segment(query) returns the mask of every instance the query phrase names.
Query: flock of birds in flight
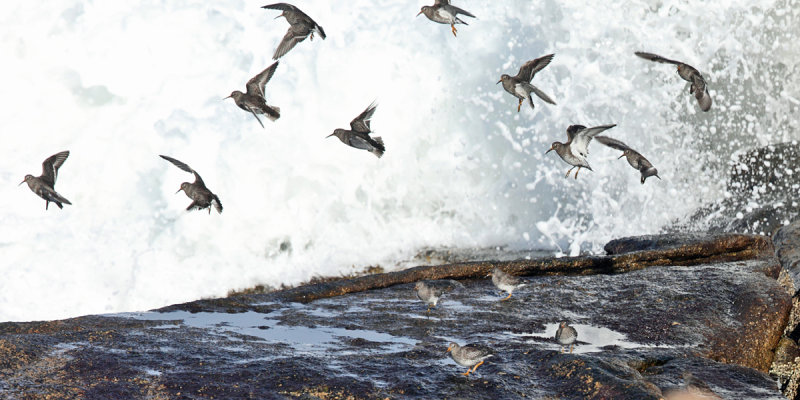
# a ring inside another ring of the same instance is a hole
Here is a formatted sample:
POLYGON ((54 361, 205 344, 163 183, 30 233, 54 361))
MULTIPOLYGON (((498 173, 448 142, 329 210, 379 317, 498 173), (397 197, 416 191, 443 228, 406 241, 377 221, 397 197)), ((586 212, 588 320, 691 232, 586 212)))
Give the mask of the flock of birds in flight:
MULTIPOLYGON (((640 153, 618 140, 599 134, 617 125, 611 124, 593 127, 569 125, 566 143, 554 142, 546 153, 554 150, 562 160, 572 166, 566 176, 576 167, 575 179, 581 168, 592 170, 587 160, 588 144, 594 139, 607 146, 623 152, 619 158, 626 157, 629 164, 640 172, 642 185, 649 176, 659 177, 657 169, 640 153)), ((324 40, 326 35, 322 27, 297 7, 286 3, 277 3, 261 7, 281 11, 279 17, 284 17, 290 26, 274 53, 273 59, 277 60, 307 38, 313 39, 315 33, 324 40)), ((275 62, 246 83, 246 92, 234 91, 225 99, 232 98, 238 107, 252 114, 263 128, 264 126, 258 116, 263 115, 273 121, 280 119, 280 108, 266 104, 265 87, 275 73, 279 62, 275 62)), ((547 103, 556 104, 553 99, 531 83, 534 76, 552 62, 554 53, 525 62, 514 77, 504 73, 498 82, 505 91, 518 98, 518 113, 526 99, 534 109, 532 93, 547 103)), ((381 137, 373 137, 370 123, 377 106, 374 102, 350 122, 350 129, 337 129, 331 134, 350 147, 368 151, 380 158, 386 150, 381 137)), ((53 189, 60 169, 69 155, 69 151, 63 151, 45 159, 41 176, 26 175, 22 183, 27 183, 31 190, 46 201, 46 210, 51 201, 60 208, 72 203, 53 189)), ((178 192, 182 191, 193 201, 186 210, 215 208, 220 214, 223 208, 218 196, 209 190, 198 173, 188 165, 172 157, 160 156, 182 170, 194 175, 194 183, 182 182, 178 192)), ((712 103, 705 80, 698 70, 687 64, 650 53, 636 52, 637 56, 651 61, 676 65, 679 76, 690 83, 689 93, 695 97, 702 111, 708 111, 712 103)), ((423 6, 417 16, 423 14, 433 22, 451 25, 452 35, 457 36, 456 24, 468 25, 458 15, 476 17, 471 13, 450 4, 450 0, 436 0, 434 6, 423 6)), ((448 350, 455 362, 470 369, 463 375, 468 375, 493 354, 490 348, 478 344, 460 345, 451 342, 448 350)), ((495 286, 508 293, 507 300, 515 289, 523 285, 518 278, 495 268, 490 274, 495 286)), ((436 305, 443 291, 423 282, 417 282, 415 289, 418 297, 431 307, 436 305)), ((556 339, 562 346, 570 346, 570 353, 577 338, 577 330, 563 321, 557 330, 556 339)))
MULTIPOLYGON (((578 124, 567 127, 567 139, 566 143, 554 142, 545 154, 553 151, 571 167, 567 172, 566 177, 576 168, 575 179, 582 168, 592 170, 587 160, 589 143, 594 139, 607 146, 623 152, 619 158, 626 157, 629 164, 640 172, 642 185, 651 175, 659 178, 657 169, 641 154, 621 141, 607 136, 599 136, 602 131, 612 128, 617 124, 588 127, 578 124)), ((313 39, 315 33, 324 40, 326 36, 323 28, 310 17, 295 6, 287 3, 275 3, 260 8, 282 11, 276 18, 284 17, 290 26, 274 53, 273 59, 277 60, 307 38, 313 39)), ((246 92, 234 91, 226 98, 232 98, 238 107, 252 114, 263 128, 264 126, 258 115, 263 115, 275 122, 280 116, 280 108, 266 104, 265 87, 275 73, 279 62, 274 63, 248 81, 246 85, 246 92)), ((533 110, 534 106, 532 92, 547 103, 556 104, 553 99, 531 83, 534 76, 553 61, 554 53, 525 62, 514 77, 504 73, 498 82, 504 89, 519 100, 517 111, 521 111, 522 104, 527 98, 533 110)), ((378 106, 374 102, 350 122, 350 129, 336 129, 328 137, 335 136, 343 143, 354 148, 368 151, 379 158, 385 153, 385 146, 381 137, 371 136, 371 120, 378 106)), ((63 209, 63 204, 73 204, 54 189, 58 171, 69 155, 69 151, 62 151, 46 159, 43 163, 43 171, 41 176, 26 175, 22 183, 27 183, 31 190, 46 201, 46 210, 51 202, 63 209)), ((192 201, 186 210, 216 209, 220 214, 223 208, 218 196, 209 190, 198 173, 186 164, 172 157, 160 156, 182 170, 193 174, 195 179, 193 183, 183 182, 178 192, 183 191, 192 201)), ((651 61, 676 65, 679 76, 690 83, 689 93, 694 95, 702 111, 708 111, 712 103, 705 80, 697 69, 687 64, 647 52, 635 52, 637 56, 651 61)), ((423 6, 417 16, 423 14, 433 22, 451 25, 452 35, 457 36, 456 24, 467 24, 459 15, 475 18, 473 14, 451 4, 449 0, 436 0, 433 6, 423 6)))

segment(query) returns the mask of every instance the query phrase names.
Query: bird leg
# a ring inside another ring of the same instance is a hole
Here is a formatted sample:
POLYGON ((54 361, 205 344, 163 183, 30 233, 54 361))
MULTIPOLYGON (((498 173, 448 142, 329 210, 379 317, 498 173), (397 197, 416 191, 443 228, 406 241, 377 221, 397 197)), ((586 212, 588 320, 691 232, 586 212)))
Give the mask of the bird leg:
POLYGON ((520 112, 522 103, 523 103, 524 99, 519 99, 518 110, 518 112, 520 112))
POLYGON ((574 353, 573 352, 574 344, 571 344, 570 347, 570 354, 574 353))
POLYGON ((467 376, 471 373, 469 372, 473 372, 472 371, 470 368, 467 372, 463 373, 462 374, 462 375, 467 376))
POLYGON ((564 352, 564 346, 562 346, 564 345, 560 346, 560 350, 559 352, 563 354, 564 352))
POLYGON ((578 168, 576 171, 575 175, 575 179, 577 179, 578 172, 579 172, 581 167, 580 166, 576 168, 578 168))
POLYGON ((457 30, 455 26, 455 24, 451 24, 452 34, 453 32, 454 37, 457 37, 457 30))
POLYGON ((313 41, 314 34, 313 30, 310 34, 310 40, 313 41))
POLYGON ((572 170, 573 169, 576 167, 573 167, 569 169, 565 176, 565 178, 569 177, 570 174, 572 170))
POLYGON ((485 361, 480 361, 479 363, 475 365, 472 369, 472 372, 475 372, 479 366, 483 364, 484 362, 485 361))
POLYGON ((49 205, 49 201, 46 200, 46 210, 47 210, 49 205))
POLYGON ((509 299, 512 295, 512 294, 513 293, 509 292, 508 296, 502 299, 501 301, 504 301, 509 299))

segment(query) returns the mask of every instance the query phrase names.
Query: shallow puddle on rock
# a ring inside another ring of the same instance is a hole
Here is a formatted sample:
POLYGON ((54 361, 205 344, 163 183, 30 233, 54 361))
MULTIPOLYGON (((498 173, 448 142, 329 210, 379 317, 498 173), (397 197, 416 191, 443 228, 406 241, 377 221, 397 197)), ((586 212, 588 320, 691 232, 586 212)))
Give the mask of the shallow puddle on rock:
MULTIPOLYGON (((391 353, 410 350, 417 344, 417 340, 369 330, 354 330, 324 326, 311 327, 283 325, 278 318, 284 311, 276 311, 268 314, 264 314, 251 311, 243 313, 191 313, 182 311, 163 313, 130 313, 117 315, 123 317, 144 320, 179 320, 185 326, 202 329, 216 334, 230 341, 234 338, 231 334, 256 337, 267 342, 287 344, 297 351, 306 352, 332 351, 347 352, 357 348, 359 352, 368 351, 382 353, 391 353), (367 342, 367 346, 353 347, 342 340, 359 339, 367 342)), ((312 312, 319 316, 335 317, 339 313, 330 313, 324 310, 316 309, 312 312)))
MULTIPOLYGON (((606 346, 613 346, 627 349, 649 347, 647 348, 662 347, 675 347, 673 346, 658 346, 642 344, 628 341, 626 335, 607 328, 581 324, 571 324, 576 330, 578 335, 577 342, 574 346, 573 353, 583 353, 602 352, 606 346)), ((555 340, 555 335, 560 323, 553 323, 549 324, 545 324, 545 332, 521 334, 506 332, 506 334, 516 337, 528 337, 545 339, 543 340, 534 340, 540 348, 555 350, 560 351, 562 347, 555 340)), ((570 351, 565 346, 565 351, 570 351)))

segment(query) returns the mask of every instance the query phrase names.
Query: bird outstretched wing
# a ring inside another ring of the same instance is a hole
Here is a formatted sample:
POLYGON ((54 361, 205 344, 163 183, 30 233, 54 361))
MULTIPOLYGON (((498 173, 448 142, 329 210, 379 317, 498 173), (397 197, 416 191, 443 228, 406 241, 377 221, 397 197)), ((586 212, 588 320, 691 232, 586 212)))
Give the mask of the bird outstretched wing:
POLYGON ((186 164, 178 160, 168 156, 160 155, 160 157, 170 162, 177 167, 187 172, 192 173, 195 177, 195 182, 205 186, 203 181, 199 174, 194 170, 186 164))
POLYGON ((370 123, 372 117, 376 109, 377 104, 373 101, 364 111, 351 121, 350 125, 352 130, 356 132, 368 134, 371 132, 371 128, 370 123))
POLYGON ((554 54, 549 54, 533 60, 526 62, 520 69, 516 77, 516 78, 525 82, 530 82, 535 74, 539 71, 544 68, 553 60, 554 54))
POLYGON ((298 44, 307 38, 312 31, 301 25, 291 25, 275 51, 273 58, 276 60, 286 54, 298 44))
POLYGON ((648 60, 661 63, 668 63, 678 65, 683 63, 678 61, 672 60, 655 54, 646 52, 635 52, 635 55, 648 60))
POLYGON ((247 94, 254 95, 264 98, 264 92, 266 83, 271 79, 279 63, 277 60, 276 62, 249 80, 246 85, 247 94))
POLYGON ((608 129, 613 128, 617 124, 611 124, 609 125, 605 125, 589 128, 585 128, 577 131, 574 135, 573 140, 570 146, 574 154, 584 157, 588 156, 588 145, 591 140, 600 133, 608 129))
POLYGON ((272 9, 284 11, 299 11, 299 10, 296 6, 286 3, 276 3, 274 4, 266 5, 261 7, 261 8, 268 9, 272 9))
POLYGON ((618 150, 623 151, 632 149, 624 143, 616 139, 610 137, 598 135, 599 136, 595 136, 595 140, 607 146, 618 150))
POLYGON ((62 151, 47 158, 42 164, 43 170, 41 178, 48 184, 53 187, 57 178, 58 170, 68 157, 70 153, 69 151, 62 151))

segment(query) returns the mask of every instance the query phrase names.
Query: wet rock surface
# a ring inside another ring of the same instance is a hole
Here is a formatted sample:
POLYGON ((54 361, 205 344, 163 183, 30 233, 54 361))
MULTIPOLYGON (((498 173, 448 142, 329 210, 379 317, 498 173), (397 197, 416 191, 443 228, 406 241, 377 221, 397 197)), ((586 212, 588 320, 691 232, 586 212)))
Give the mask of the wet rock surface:
POLYGON ((684 231, 688 228, 716 232, 743 232, 755 234, 771 235, 779 228, 797 219, 800 214, 800 203, 797 199, 798 186, 796 177, 800 172, 800 143, 791 142, 767 146, 751 150, 739 155, 732 165, 726 189, 726 198, 702 208, 684 221, 676 224, 672 229, 676 231, 684 231))
MULTIPOLYGON (((671 266, 676 246, 648 245, 645 259, 626 252, 617 256, 502 263, 473 263, 416 270, 400 277, 457 275, 441 284, 448 289, 438 306, 429 313, 413 292, 413 282, 390 284, 385 279, 375 288, 365 284, 376 281, 340 282, 332 292, 327 283, 315 289, 302 288, 270 294, 241 296, 183 304, 152 312, 86 317, 54 322, 0 324, 0 392, 7 398, 291 398, 316 399, 407 398, 568 398, 659 399, 665 391, 682 387, 682 374, 690 372, 724 398, 784 399, 767 371, 789 315, 791 297, 769 272, 780 268, 776 258, 768 255, 763 238, 749 237, 750 248, 732 250, 744 259, 724 261, 724 253, 695 264, 684 255, 671 266), (460 375, 467 370, 453 362, 445 351, 449 342, 478 343, 492 347, 496 354, 469 377, 460 375), (508 302, 481 274, 493 265, 520 274, 525 271, 527 285, 517 290, 508 302), (574 354, 563 354, 553 337, 559 321, 569 320, 579 333, 574 354), (337 293, 344 287, 346 295, 324 298, 321 293, 337 293), (612 266, 595 274, 591 265, 612 266), (623 267, 628 261, 640 263, 639 268, 623 267), (641 261, 659 260, 649 268, 641 261), (301 294, 313 293, 316 300, 309 300, 301 294)), ((687 236, 684 248, 715 248, 715 244, 687 236)), ((680 244, 678 237, 663 241, 680 244)))

